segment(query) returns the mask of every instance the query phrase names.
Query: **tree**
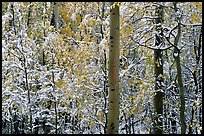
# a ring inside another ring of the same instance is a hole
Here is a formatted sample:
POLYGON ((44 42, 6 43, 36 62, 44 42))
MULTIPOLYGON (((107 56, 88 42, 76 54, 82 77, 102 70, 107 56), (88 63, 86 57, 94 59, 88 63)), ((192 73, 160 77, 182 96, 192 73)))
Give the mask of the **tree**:
MULTIPOLYGON (((181 17, 177 16, 178 26, 178 30, 177 34, 175 38, 174 45, 175 45, 174 50, 174 58, 176 62, 177 75, 178 83, 180 94, 180 100, 181 104, 180 109, 180 114, 181 130, 181 134, 185 134, 186 132, 186 128, 185 117, 184 112, 185 114, 185 101, 184 88, 183 84, 181 71, 180 56, 180 51, 177 46, 178 46, 180 37, 181 37, 181 17)), ((174 6, 175 14, 177 11, 178 10, 176 4, 177 4, 175 1, 174 6)))
POLYGON ((112 2, 110 4, 111 7, 110 12, 110 37, 109 56, 109 64, 108 68, 109 76, 109 103, 108 120, 107 133, 110 134, 116 134, 118 133, 119 125, 119 46, 120 36, 119 32, 120 28, 119 19, 119 6, 116 4, 112 2))
MULTIPOLYGON (((58 25, 59 11, 58 6, 59 8, 59 2, 55 2, 54 5, 53 13, 54 21, 54 26, 56 30, 57 32, 58 30, 58 25)), ((58 119, 57 110, 57 103, 56 96, 53 98, 55 98, 54 102, 55 114, 55 132, 57 135, 57 128, 58 121, 57 117, 58 119)), ((53 88, 53 92, 57 91, 55 89, 55 79, 54 72, 53 70, 52 72, 52 76, 53 88)), ((52 54, 52 69, 54 70, 54 57, 52 54)), ((53 54, 53 49, 52 52, 53 54)), ((54 94, 56 95, 55 92, 54 94)))
MULTIPOLYGON (((158 49, 157 49, 155 50, 154 51, 154 60, 155 84, 155 93, 156 93, 154 97, 154 103, 155 113, 155 117, 154 122, 155 120, 154 132, 152 133, 157 134, 162 134, 163 126, 162 122, 163 112, 163 94, 164 96, 163 89, 163 65, 162 50, 158 49)), ((160 6, 156 8, 155 15, 157 16, 156 21, 156 30, 157 32, 155 42, 155 46, 161 46, 163 42, 162 37, 163 39, 162 25, 161 27, 163 20, 163 10, 162 6, 160 6)))

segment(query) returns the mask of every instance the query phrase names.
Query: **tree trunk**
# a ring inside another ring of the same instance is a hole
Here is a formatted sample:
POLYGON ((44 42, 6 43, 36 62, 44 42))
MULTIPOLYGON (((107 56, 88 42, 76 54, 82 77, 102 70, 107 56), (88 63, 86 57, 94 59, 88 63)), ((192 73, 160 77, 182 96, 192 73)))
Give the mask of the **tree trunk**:
MULTIPOLYGON (((162 134, 163 127, 162 123, 162 119, 161 116, 163 116, 163 91, 162 87, 163 79, 163 67, 162 54, 162 50, 156 49, 158 50, 154 50, 154 63, 155 81, 155 91, 156 91, 154 99, 155 119, 154 117, 154 121, 155 120, 153 133, 156 134, 162 134)), ((162 30, 161 26, 163 15, 163 10, 161 6, 156 8, 156 12, 155 12, 158 17, 156 20, 156 32, 157 30, 158 34, 156 34, 156 37, 155 46, 159 46, 162 42, 161 38, 162 36, 162 30)))
MULTIPOLYGON (((110 11, 110 38, 109 57, 109 69, 108 67, 109 75, 109 105, 108 120, 107 133, 110 134, 118 134, 119 120, 119 39, 120 41, 119 34, 119 6, 115 5, 110 11)), ((110 5, 114 5, 114 3, 112 1, 110 5)))
POLYGON ((105 121, 104 134, 106 134, 107 124, 108 117, 107 114, 106 109, 107 111, 107 98, 108 94, 107 83, 108 82, 107 79, 107 74, 106 61, 107 63, 106 52, 104 48, 104 87, 103 91, 105 92, 103 92, 104 98, 104 107, 103 111, 104 109, 105 121))
POLYGON ((29 125, 30 129, 30 133, 32 133, 32 115, 31 111, 32 113, 31 108, 31 102, 30 93, 30 89, 28 81, 28 76, 27 67, 26 62, 27 64, 26 59, 24 56, 24 68, 25 72, 24 70, 25 74, 26 85, 26 89, 28 92, 28 101, 29 109, 30 121, 30 125, 29 123, 30 127, 29 125))
MULTIPOLYGON (((174 44, 175 45, 174 50, 174 58, 176 62, 177 76, 179 89, 180 91, 180 100, 181 104, 180 109, 180 114, 181 130, 181 134, 185 134, 186 132, 185 115, 184 117, 185 107, 185 103, 184 88, 182 80, 181 68, 180 59, 180 50, 177 48, 180 36, 181 36, 181 29, 180 18, 176 18, 178 19, 178 32, 175 39, 174 44)), ((177 11, 177 9, 176 4, 178 3, 174 3, 174 9, 176 13, 177 11)))
POLYGON ((59 5, 59 2, 55 2, 54 5, 54 13, 53 11, 54 19, 54 26, 56 29, 57 31, 58 29, 58 25, 59 11, 59 7, 58 9, 59 5))
MULTIPOLYGON (((54 18, 54 26, 56 30, 57 32, 58 30, 58 24, 59 10, 58 8, 59 4, 60 3, 56 2, 54 4, 54 12, 53 10, 54 18)), ((57 116, 58 116, 57 113, 58 115, 57 110, 57 102, 56 97, 53 98, 55 98, 54 102, 55 100, 54 104, 55 112, 55 132, 57 135, 57 121, 58 123, 57 116)), ((55 95, 55 83, 54 79, 55 75, 54 77, 54 73, 52 70, 52 74, 53 86, 53 92, 55 95)), ((54 57, 52 54, 52 68, 54 71, 54 57)))

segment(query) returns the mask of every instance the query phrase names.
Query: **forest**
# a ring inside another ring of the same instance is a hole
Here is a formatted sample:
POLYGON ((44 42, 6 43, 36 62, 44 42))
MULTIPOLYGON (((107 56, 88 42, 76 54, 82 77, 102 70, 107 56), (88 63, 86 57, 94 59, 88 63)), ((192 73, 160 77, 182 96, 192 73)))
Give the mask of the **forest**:
POLYGON ((202 134, 202 9, 202 2, 2 2, 2 134, 202 134))

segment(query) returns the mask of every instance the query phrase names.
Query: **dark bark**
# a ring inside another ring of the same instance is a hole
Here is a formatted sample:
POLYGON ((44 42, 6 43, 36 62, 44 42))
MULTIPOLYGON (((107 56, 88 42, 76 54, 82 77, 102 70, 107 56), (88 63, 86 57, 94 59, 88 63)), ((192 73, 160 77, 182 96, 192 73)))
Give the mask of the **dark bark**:
MULTIPOLYGON (((164 97, 162 84, 163 82, 163 68, 162 51, 158 49, 156 50, 154 50, 154 63, 155 81, 155 91, 154 102, 155 116, 154 121, 155 121, 154 125, 154 129, 153 133, 156 134, 162 134, 163 130, 162 118, 161 118, 163 115, 163 95, 164 97)), ((158 17, 156 20, 156 25, 157 23, 156 30, 159 33, 155 35, 157 36, 156 37, 155 46, 157 46, 161 45, 162 41, 161 39, 163 35, 162 32, 161 24, 163 21, 163 10, 161 6, 156 8, 156 14, 158 17)))
MULTIPOLYGON (((180 107, 180 114, 181 130, 181 134, 185 134, 186 132, 185 114, 184 116, 185 109, 185 97, 184 93, 185 95, 184 88, 182 78, 181 68, 180 59, 180 51, 177 46, 178 46, 179 41, 181 34, 181 22, 180 24, 181 18, 177 18, 178 24, 178 30, 174 43, 175 46, 174 51, 174 58, 176 62, 177 76, 178 83, 179 89, 181 106, 180 107)), ((176 13, 177 11, 178 10, 176 4, 178 3, 174 3, 174 9, 176 13)))

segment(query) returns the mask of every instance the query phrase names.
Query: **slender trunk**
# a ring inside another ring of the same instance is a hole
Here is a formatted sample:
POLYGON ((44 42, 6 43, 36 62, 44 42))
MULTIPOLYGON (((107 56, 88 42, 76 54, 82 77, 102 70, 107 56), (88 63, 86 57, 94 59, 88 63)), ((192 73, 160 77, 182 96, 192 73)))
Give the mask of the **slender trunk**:
MULTIPOLYGON (((202 53, 202 28, 201 26, 199 38, 198 49, 198 56, 199 56, 197 60, 197 65, 201 64, 200 63, 200 57, 202 53)), ((202 82, 199 81, 202 81, 202 74, 200 69, 198 69, 198 91, 199 93, 201 89, 202 92, 202 82)), ((202 110, 202 106, 200 106, 199 111, 199 121, 200 127, 201 128, 200 130, 202 135, 202 127, 201 129, 202 124, 202 112, 203 114, 202 110)))
POLYGON ((128 128, 129 134, 131 134, 131 116, 129 116, 128 121, 128 125, 129 123, 128 128))
POLYGON ((54 5, 54 13, 53 11, 54 17, 54 25, 57 31, 58 29, 58 25, 59 11, 59 2, 55 2, 54 5))
POLYGON ((11 29, 13 26, 14 30, 16 36, 17 34, 17 32, 15 22, 15 17, 14 4, 11 4, 11 8, 13 19, 12 17, 11 25, 11 29))
MULTIPOLYGON (((10 134, 14 133, 12 131, 13 127, 12 126, 13 122, 11 118, 10 127, 10 134)), ((11 117, 12 117, 12 110, 10 106, 9 108, 9 112, 11 117)), ((9 130, 8 131, 9 133, 9 130)))
MULTIPOLYGON (((110 134, 118 134, 119 122, 119 28, 119 6, 115 5, 110 11, 110 37, 109 56, 109 98, 109 103, 108 122, 107 133, 110 134)), ((111 2, 111 5, 113 5, 113 2, 111 2)))
POLYGON ((131 121, 133 134, 135 134, 134 124, 133 119, 134 121, 134 117, 135 116, 131 115, 131 121))
MULTIPOLYGON (((162 50, 156 49, 158 50, 154 50, 154 63, 155 81, 155 91, 156 91, 154 99, 155 118, 154 121, 155 121, 154 126, 153 134, 162 134, 163 128, 162 120, 163 112, 163 91, 162 87, 163 81, 163 67, 162 54, 162 50)), ((163 10, 161 6, 156 8, 156 14, 158 17, 156 20, 156 32, 157 30, 158 34, 156 34, 156 39, 155 46, 159 46, 162 42, 161 38, 162 36, 162 30, 161 25, 163 18, 163 10)))
POLYGON ((108 96, 107 89, 107 79, 106 64, 107 60, 106 56, 106 52, 104 49, 104 93, 103 91, 104 99, 104 107, 103 111, 104 109, 105 121, 104 134, 106 134, 107 125, 107 121, 108 119, 106 111, 107 109, 107 94, 108 96))
POLYGON ((125 121, 125 126, 126 134, 128 134, 128 127, 127 123, 128 125, 127 118, 125 112, 123 112, 123 114, 125 121))
MULTIPOLYGON (((185 110, 185 100, 184 91, 184 87, 182 81, 181 67, 180 63, 180 59, 179 54, 176 58, 175 56, 176 63, 177 71, 178 76, 177 76, 180 92, 180 100, 181 104, 180 109, 180 115, 181 129, 181 133, 184 134, 185 134, 186 130, 185 118, 184 114, 185 110)), ((175 54, 177 51, 174 51, 175 54)))
POLYGON ((28 30, 30 27, 30 23, 31 17, 30 19, 32 10, 31 7, 32 9, 31 1, 30 4, 28 14, 27 26, 28 30))
MULTIPOLYGON (((194 85, 195 83, 194 87, 195 86, 194 92, 195 90, 195 100, 198 101, 199 101, 198 95, 199 89, 200 88, 201 88, 200 84, 199 83, 199 75, 200 71, 199 67, 201 54, 200 55, 201 47, 201 34, 203 33, 199 34, 198 42, 198 46, 196 43, 197 36, 195 32, 194 34, 194 51, 196 58, 196 68, 193 72, 192 75, 193 73, 194 85)), ((192 108, 192 112, 194 112, 196 113, 191 116, 197 115, 195 116, 197 117, 195 117, 197 121, 200 120, 199 110, 196 104, 197 103, 194 103, 192 108)), ((198 126, 194 125, 196 126, 195 129, 196 129, 195 131, 197 135, 198 132, 198 126)), ((194 120, 193 116, 192 119, 193 120, 194 120)), ((196 28, 192 29, 195 30, 195 29, 196 28)))
MULTIPOLYGON (((176 62, 177 76, 178 84, 180 92, 180 100, 181 104, 180 109, 180 114, 181 130, 181 134, 185 134, 186 132, 186 131, 185 114, 184 116, 185 108, 185 103, 184 88, 183 84, 181 71, 180 56, 180 50, 177 48, 180 36, 181 36, 181 29, 180 18, 176 18, 178 19, 178 32, 175 39, 174 44, 177 47, 174 47, 174 58, 176 62)), ((174 3, 174 9, 176 13, 177 11, 177 9, 176 4, 178 3, 174 3)))
MULTIPOLYGON (((101 17, 102 15, 101 19, 105 18, 104 17, 104 12, 105 6, 105 2, 103 2, 102 10, 102 14, 101 17)), ((101 25, 101 29, 102 39, 104 38, 103 27, 103 25, 101 25)))
MULTIPOLYGON (((56 30, 57 32, 58 30, 58 20, 59 14, 59 10, 58 6, 59 8, 59 4, 60 3, 56 2, 54 4, 54 12, 53 10, 54 18, 54 26, 56 30)), ((55 97, 54 102, 55 116, 55 132, 57 135, 57 122, 58 124, 57 115, 58 117, 57 108, 57 100, 55 95, 55 97)), ((54 93, 56 96, 55 92, 55 83, 54 76, 55 78, 54 73, 52 70, 52 74, 53 86, 53 91, 54 93)), ((54 71, 54 57, 52 54, 52 68, 54 71)))
MULTIPOLYGON (((45 52, 43 48, 42 53, 42 65, 45 66, 46 64, 45 56, 45 52)), ((44 29, 44 37, 46 37, 46 29, 44 29)), ((46 2, 44 3, 45 5, 44 4, 45 12, 46 14, 46 2)), ((44 25, 45 27, 46 18, 44 15, 44 25)), ((45 43, 45 38, 43 38, 44 40, 45 43)))
MULTIPOLYGON (((55 116, 55 132, 57 135, 57 121, 58 123, 57 116, 57 102, 56 97, 55 95, 54 98, 54 102, 55 116)), ((54 82, 55 78, 54 80, 55 75, 54 77, 54 73, 52 70, 52 76, 53 88, 53 92, 56 96, 55 92, 55 80, 54 82)), ((54 58, 52 55, 52 68, 54 71, 54 58)))
POLYGON ((28 75, 26 62, 26 58, 24 56, 24 64, 25 76, 26 84, 26 88, 28 92, 28 102, 29 108, 30 122, 30 133, 32 133, 32 119, 31 106, 30 94, 30 90, 28 80, 28 75))

